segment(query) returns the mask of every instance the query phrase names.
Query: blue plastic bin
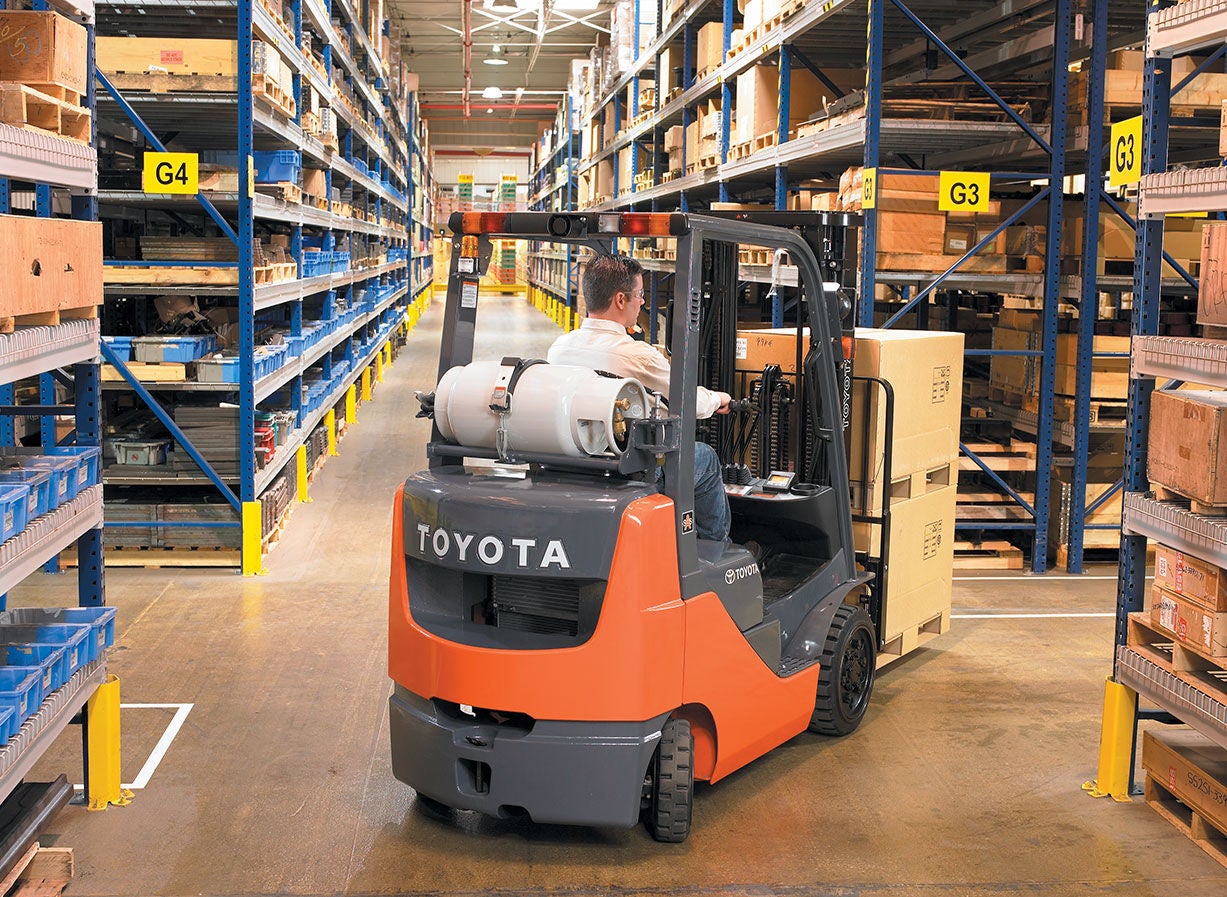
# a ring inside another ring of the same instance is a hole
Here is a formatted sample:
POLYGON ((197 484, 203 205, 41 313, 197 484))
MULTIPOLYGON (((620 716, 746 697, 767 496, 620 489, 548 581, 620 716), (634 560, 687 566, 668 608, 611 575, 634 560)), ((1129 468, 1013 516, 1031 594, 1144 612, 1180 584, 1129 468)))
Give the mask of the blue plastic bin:
POLYGON ((45 687, 45 695, 63 686, 69 679, 67 652, 63 647, 51 644, 29 643, 3 645, 0 649, 0 656, 8 666, 38 666, 49 673, 49 679, 44 679, 45 687))
POLYGON ((91 626, 87 624, 20 625, 0 623, 0 645, 20 645, 30 643, 53 645, 64 649, 66 657, 66 673, 68 678, 88 661, 90 646, 85 644, 91 633, 91 626))
POLYGON ((99 466, 101 454, 101 447, 73 445, 71 446, 56 446, 46 450, 48 455, 71 457, 77 461, 77 485, 78 493, 83 490, 99 483, 99 466))
POLYGON ((77 460, 71 457, 44 455, 13 455, 20 461, 20 465, 25 468, 48 470, 51 474, 51 482, 49 492, 49 508, 54 509, 76 497, 79 490, 77 484, 77 460))
POLYGON ((120 361, 131 361, 132 345, 132 336, 103 336, 102 339, 108 345, 120 361))
POLYGON ((88 647, 87 655, 83 663, 90 662, 101 657, 105 649, 114 643, 116 607, 78 607, 56 608, 22 607, 0 613, 0 625, 38 626, 57 625, 82 625, 90 627, 90 637, 82 644, 83 650, 88 647))
POLYGON ((23 483, 9 483, 0 485, 0 542, 6 541, 24 530, 28 522, 30 486, 23 483))
POLYGON ((257 183, 298 182, 302 163, 300 150, 276 150, 274 151, 257 151, 253 153, 257 183))
POLYGON ((0 467, 0 484, 24 484, 30 487, 27 514, 27 523, 51 509, 52 472, 46 469, 21 467, 0 467))
POLYGON ((185 363, 194 361, 208 354, 216 349, 216 337, 207 335, 199 336, 158 336, 138 337, 133 340, 133 355, 136 362, 172 362, 185 363))
POLYGON ((42 678, 40 669, 36 667, 0 667, 0 706, 11 707, 18 715, 18 725, 38 710, 42 702, 41 685, 42 678))

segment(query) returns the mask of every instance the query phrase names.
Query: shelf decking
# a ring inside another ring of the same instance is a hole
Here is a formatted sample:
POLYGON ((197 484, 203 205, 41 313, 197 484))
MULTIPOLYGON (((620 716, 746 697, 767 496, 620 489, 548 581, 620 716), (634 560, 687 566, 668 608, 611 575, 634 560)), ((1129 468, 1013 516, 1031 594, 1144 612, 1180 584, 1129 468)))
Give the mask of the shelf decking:
POLYGON ((1191 512, 1187 502, 1156 499, 1142 493, 1126 493, 1123 502, 1123 531, 1147 537, 1221 567, 1227 567, 1227 518, 1205 516, 1191 512))
POLYGON ((1135 336, 1132 343, 1131 368, 1132 376, 1155 376, 1195 382, 1202 385, 1218 388, 1227 388, 1227 342, 1193 338, 1161 336, 1135 336))
POLYGON ((37 712, 25 721, 18 732, 0 751, 0 801, 4 800, 31 770, 42 754, 84 707, 97 688, 105 682, 107 677, 106 659, 102 658, 83 666, 74 673, 66 684, 47 697, 37 712))
POLYGON ((7 334, 0 334, 0 383, 9 383, 50 370, 75 364, 95 362, 99 356, 99 319, 88 319, 67 321, 55 326, 23 327, 7 334))
POLYGON ((1138 187, 1139 205, 1139 216, 1144 219, 1176 214, 1227 210, 1227 168, 1214 167, 1160 172, 1144 175, 1138 187))
POLYGON ((1227 42, 1227 3, 1222 0, 1185 0, 1179 4, 1151 13, 1147 23, 1147 54, 1169 56, 1189 53, 1199 49, 1215 47, 1227 42))
POLYGON ((0 545, 0 594, 4 594, 59 553, 70 546, 87 531, 102 526, 102 486, 92 486, 81 492, 77 497, 31 522, 24 531, 0 545))
POLYGON ((73 140, 8 124, 0 124, 0 176, 23 182, 48 183, 84 190, 94 190, 97 185, 97 156, 94 147, 73 140))
POLYGON ((1149 660, 1127 646, 1117 647, 1116 681, 1131 688, 1141 696, 1174 715, 1223 747, 1227 749, 1227 707, 1219 696, 1209 694, 1149 660))

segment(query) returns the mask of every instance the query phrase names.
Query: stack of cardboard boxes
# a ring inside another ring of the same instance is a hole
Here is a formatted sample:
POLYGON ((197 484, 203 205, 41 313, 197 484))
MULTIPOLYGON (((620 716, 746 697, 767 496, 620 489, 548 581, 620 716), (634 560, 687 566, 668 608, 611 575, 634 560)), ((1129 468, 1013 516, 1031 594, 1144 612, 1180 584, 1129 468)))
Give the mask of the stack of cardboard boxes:
MULTIPOLYGON (((889 383, 895 396, 889 482, 885 474, 886 434, 885 399, 881 387, 859 381, 854 384, 852 436, 849 462, 854 513, 881 515, 884 495, 890 491, 890 540, 885 557, 888 573, 883 622, 884 645, 879 662, 894 660, 948 629, 951 604, 964 347, 962 334, 897 330, 857 329, 854 375, 879 378, 889 383), (863 421, 859 418, 866 406, 870 410, 863 421)), ((879 556, 880 526, 859 522, 853 526, 856 550, 879 556)))

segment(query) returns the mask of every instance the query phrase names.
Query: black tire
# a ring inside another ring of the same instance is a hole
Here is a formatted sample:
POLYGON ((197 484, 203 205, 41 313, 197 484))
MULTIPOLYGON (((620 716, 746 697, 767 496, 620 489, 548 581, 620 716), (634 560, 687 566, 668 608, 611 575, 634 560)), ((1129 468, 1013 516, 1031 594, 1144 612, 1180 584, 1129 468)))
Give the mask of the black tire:
POLYGON ((416 792, 415 803, 424 812, 437 816, 450 816, 452 808, 444 803, 419 792, 416 792))
POLYGON ((863 608, 842 604, 836 611, 824 645, 814 710, 808 730, 824 735, 841 736, 849 734, 857 728, 867 711, 874 683, 876 662, 876 632, 871 619, 863 608))
POLYGON ((690 722, 684 719, 670 718, 662 728, 661 739, 653 759, 650 798, 645 820, 648 831, 658 842, 681 843, 688 837, 691 826, 694 784, 692 759, 694 742, 690 722))

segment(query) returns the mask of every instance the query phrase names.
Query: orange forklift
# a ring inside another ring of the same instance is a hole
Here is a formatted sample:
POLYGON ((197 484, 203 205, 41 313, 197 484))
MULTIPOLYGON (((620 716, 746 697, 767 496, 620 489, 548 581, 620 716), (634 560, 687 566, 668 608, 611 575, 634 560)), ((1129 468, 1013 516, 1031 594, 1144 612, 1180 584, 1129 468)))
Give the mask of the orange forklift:
POLYGON ((658 841, 682 842, 690 832, 695 780, 714 783, 805 730, 836 737, 854 732, 866 713, 874 683, 880 604, 874 597, 874 574, 855 561, 845 440, 850 390, 850 305, 831 281, 823 242, 796 226, 681 213, 480 213, 452 215, 453 244, 437 388, 419 396, 421 415, 433 418, 428 468, 409 477, 395 497, 389 611, 390 726, 393 772, 428 807, 575 825, 632 826, 642 819, 658 841), (618 237, 673 237, 677 256, 666 341, 671 357, 670 396, 693 397, 699 384, 743 395, 741 420, 696 421, 693 398, 665 403, 633 380, 527 358, 473 359, 480 278, 490 259, 492 238, 555 241, 608 252, 618 237), (738 246, 785 252, 798 273, 792 286, 800 346, 784 436, 753 431, 772 425, 761 382, 739 387, 734 369, 738 246), (695 530, 693 472, 696 437, 721 453, 733 519, 731 545, 699 540, 695 530), (744 450, 752 432, 764 450, 751 465, 744 450))

